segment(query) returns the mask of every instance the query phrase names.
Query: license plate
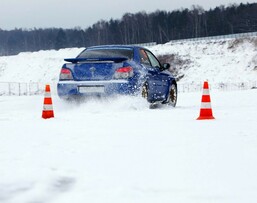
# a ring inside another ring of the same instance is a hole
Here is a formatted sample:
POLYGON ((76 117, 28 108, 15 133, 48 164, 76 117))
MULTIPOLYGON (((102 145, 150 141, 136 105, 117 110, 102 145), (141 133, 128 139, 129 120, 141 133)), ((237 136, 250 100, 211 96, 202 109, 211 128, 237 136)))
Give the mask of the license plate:
POLYGON ((79 92, 82 93, 104 93, 104 86, 83 86, 79 87, 79 92))

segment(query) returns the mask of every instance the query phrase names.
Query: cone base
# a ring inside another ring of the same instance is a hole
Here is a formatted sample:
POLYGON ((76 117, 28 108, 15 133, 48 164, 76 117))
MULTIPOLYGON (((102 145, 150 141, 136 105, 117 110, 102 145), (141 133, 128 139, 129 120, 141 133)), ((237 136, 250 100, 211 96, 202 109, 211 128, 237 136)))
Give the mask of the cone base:
POLYGON ((43 111, 42 116, 43 120, 44 119, 54 118, 54 114, 53 111, 43 111))
POLYGON ((195 120, 206 120, 215 119, 213 116, 200 116, 195 120))
POLYGON ((199 117, 196 119, 199 120, 211 119, 215 119, 213 116, 212 109, 201 109, 200 112, 199 117))

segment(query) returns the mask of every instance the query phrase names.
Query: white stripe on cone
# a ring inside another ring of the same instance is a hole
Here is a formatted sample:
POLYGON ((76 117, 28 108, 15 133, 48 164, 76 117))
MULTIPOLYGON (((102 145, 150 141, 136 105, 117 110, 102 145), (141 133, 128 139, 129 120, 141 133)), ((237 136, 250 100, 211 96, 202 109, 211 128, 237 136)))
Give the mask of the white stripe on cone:
POLYGON ((201 105, 201 109, 211 109, 211 103, 209 102, 202 102, 201 105))
POLYGON ((47 98, 51 98, 51 93, 49 92, 45 92, 44 97, 47 98))
POLYGON ((210 95, 209 90, 210 89, 203 89, 203 94, 201 95, 210 95))
POLYGON ((51 105, 44 104, 43 109, 45 111, 53 110, 53 106, 51 105))

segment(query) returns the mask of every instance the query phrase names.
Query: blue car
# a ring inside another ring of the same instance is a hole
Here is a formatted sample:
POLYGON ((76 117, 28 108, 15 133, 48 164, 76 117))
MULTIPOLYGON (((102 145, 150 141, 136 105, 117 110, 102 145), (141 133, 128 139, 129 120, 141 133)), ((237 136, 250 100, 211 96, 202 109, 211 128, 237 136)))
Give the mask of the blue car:
POLYGON ((60 98, 66 99, 82 97, 121 95, 142 95, 149 103, 154 104, 158 103, 168 104, 174 107, 176 106, 177 98, 177 84, 174 77, 169 70, 170 65, 167 63, 162 65, 150 50, 139 46, 113 45, 105 45, 103 46, 97 46, 89 47, 84 50, 75 58, 63 59, 67 62, 62 66, 57 87, 58 94, 60 98))

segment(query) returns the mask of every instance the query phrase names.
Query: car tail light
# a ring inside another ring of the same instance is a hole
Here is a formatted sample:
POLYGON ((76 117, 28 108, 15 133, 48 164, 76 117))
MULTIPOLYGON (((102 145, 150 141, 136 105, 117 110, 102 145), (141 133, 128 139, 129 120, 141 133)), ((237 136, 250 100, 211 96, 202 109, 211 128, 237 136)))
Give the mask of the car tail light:
POLYGON ((66 68, 62 68, 60 74, 60 79, 63 80, 72 80, 73 78, 72 74, 70 70, 66 68))
POLYGON ((133 68, 129 66, 125 67, 122 67, 117 69, 114 74, 114 78, 117 79, 127 79, 133 76, 134 75, 133 70, 133 68))

